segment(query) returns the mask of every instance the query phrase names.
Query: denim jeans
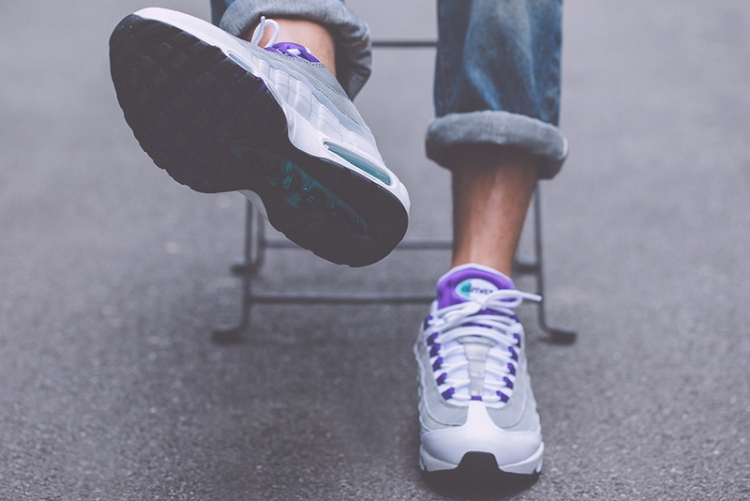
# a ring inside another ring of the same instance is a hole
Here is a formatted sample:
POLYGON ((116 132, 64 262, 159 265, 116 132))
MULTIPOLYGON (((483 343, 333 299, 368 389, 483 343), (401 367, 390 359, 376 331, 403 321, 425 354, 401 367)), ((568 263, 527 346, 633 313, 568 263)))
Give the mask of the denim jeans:
MULTIPOLYGON (((453 148, 471 145, 515 146, 540 158, 539 178, 551 178, 559 171, 567 155, 567 142, 557 126, 559 119, 562 0, 438 0, 438 40, 434 92, 436 118, 429 124, 426 141, 427 156, 444 167, 449 164, 453 148)), ((327 26, 337 44, 337 73, 342 86, 352 99, 370 76, 371 44, 368 26, 339 0, 211 0, 213 22, 235 36, 245 36, 263 14, 268 17, 293 16, 308 19, 327 26)))

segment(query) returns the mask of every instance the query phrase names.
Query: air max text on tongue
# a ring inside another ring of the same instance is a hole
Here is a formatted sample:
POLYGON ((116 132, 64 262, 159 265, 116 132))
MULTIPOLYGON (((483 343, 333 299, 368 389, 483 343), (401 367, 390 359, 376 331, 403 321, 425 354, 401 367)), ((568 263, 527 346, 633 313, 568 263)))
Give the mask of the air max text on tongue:
POLYGON ((457 296, 463 299, 470 300, 480 299, 499 290, 495 285, 488 281, 476 278, 475 278, 465 280, 458 284, 455 290, 457 296))

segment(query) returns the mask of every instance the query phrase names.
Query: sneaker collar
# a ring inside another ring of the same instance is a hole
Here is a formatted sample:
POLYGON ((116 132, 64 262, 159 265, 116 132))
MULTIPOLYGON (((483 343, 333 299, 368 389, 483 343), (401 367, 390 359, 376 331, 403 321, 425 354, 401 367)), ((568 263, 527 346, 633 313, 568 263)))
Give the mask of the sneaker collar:
POLYGON ((255 45, 259 45, 267 27, 271 27, 273 31, 269 42, 263 48, 268 51, 302 59, 309 62, 318 63, 320 62, 307 48, 299 44, 291 42, 276 42, 280 33, 280 28, 277 22, 264 16, 261 16, 259 23, 252 35, 250 43, 255 45))
POLYGON ((477 264, 471 263, 453 268, 439 279, 437 285, 437 300, 439 309, 465 302, 491 294, 499 290, 515 289, 513 282, 509 277, 491 268, 477 264))
POLYGON ((264 48, 268 51, 302 59, 309 62, 318 63, 320 62, 305 46, 291 42, 280 42, 264 48))

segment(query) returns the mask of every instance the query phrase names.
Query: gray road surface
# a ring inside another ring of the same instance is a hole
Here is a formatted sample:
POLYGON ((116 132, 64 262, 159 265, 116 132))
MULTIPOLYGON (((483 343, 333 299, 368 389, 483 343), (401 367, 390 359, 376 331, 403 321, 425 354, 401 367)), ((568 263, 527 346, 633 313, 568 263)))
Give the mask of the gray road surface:
MULTIPOLYGON (((239 195, 202 196, 174 183, 140 151, 118 108, 108 74, 107 39, 119 19, 150 2, 142 0, 4 2, 0 24, 0 500, 379 500, 509 499, 526 500, 750 500, 750 194, 750 2, 569 0, 566 4, 562 127, 573 147, 563 174, 543 186, 550 321, 579 330, 579 343, 565 348, 542 342, 531 306, 522 312, 530 336, 529 357, 547 445, 544 472, 535 484, 519 491, 452 493, 425 486, 417 471, 418 425, 411 345, 423 306, 267 306, 254 311, 252 341, 231 347, 212 345, 208 331, 237 315, 238 288, 227 267, 241 253, 243 200, 239 195)), ((423 158, 423 133, 431 114, 431 49, 376 52, 375 75, 358 102, 388 161, 410 187, 415 208, 408 238, 450 236, 448 176, 423 158)), ((336 268, 302 251, 280 251, 270 257, 260 285, 265 289, 430 290, 449 262, 445 252, 399 253, 366 270, 336 268)), ((352 2, 353 7, 370 21, 375 37, 434 37, 434 7, 431 2, 352 2)), ((207 17, 207 1, 152 1, 207 17)))

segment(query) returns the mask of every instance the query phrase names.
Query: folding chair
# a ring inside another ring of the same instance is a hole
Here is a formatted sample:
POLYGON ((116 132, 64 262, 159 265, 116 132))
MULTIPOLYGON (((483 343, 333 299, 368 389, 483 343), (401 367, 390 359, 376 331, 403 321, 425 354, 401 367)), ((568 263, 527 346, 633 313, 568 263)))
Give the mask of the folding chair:
MULTIPOLYGON (((380 293, 342 294, 344 293, 312 294, 281 292, 274 293, 253 291, 253 279, 258 275, 264 263, 267 249, 278 248, 298 248, 294 243, 285 240, 267 239, 265 235, 265 221, 259 211, 248 200, 246 214, 244 251, 243 260, 231 267, 231 272, 241 278, 241 311, 239 320, 236 324, 221 326, 214 330, 212 337, 216 343, 225 344, 242 342, 244 333, 250 328, 252 307, 257 304, 391 304, 429 303, 434 299, 434 294, 412 293, 390 294, 380 293)), ((548 335, 549 341, 560 344, 570 344, 576 340, 576 332, 550 327, 546 321, 544 293, 545 292, 543 256, 540 187, 538 181, 535 187, 533 209, 534 261, 527 261, 516 258, 514 264, 515 274, 534 274, 536 278, 536 291, 543 299, 538 305, 538 320, 539 328, 548 335)), ((452 241, 430 240, 407 240, 400 243, 395 250, 451 250, 452 241)), ((433 48, 437 45, 435 41, 403 40, 389 40, 385 41, 374 41, 373 46, 381 48, 433 48)))

